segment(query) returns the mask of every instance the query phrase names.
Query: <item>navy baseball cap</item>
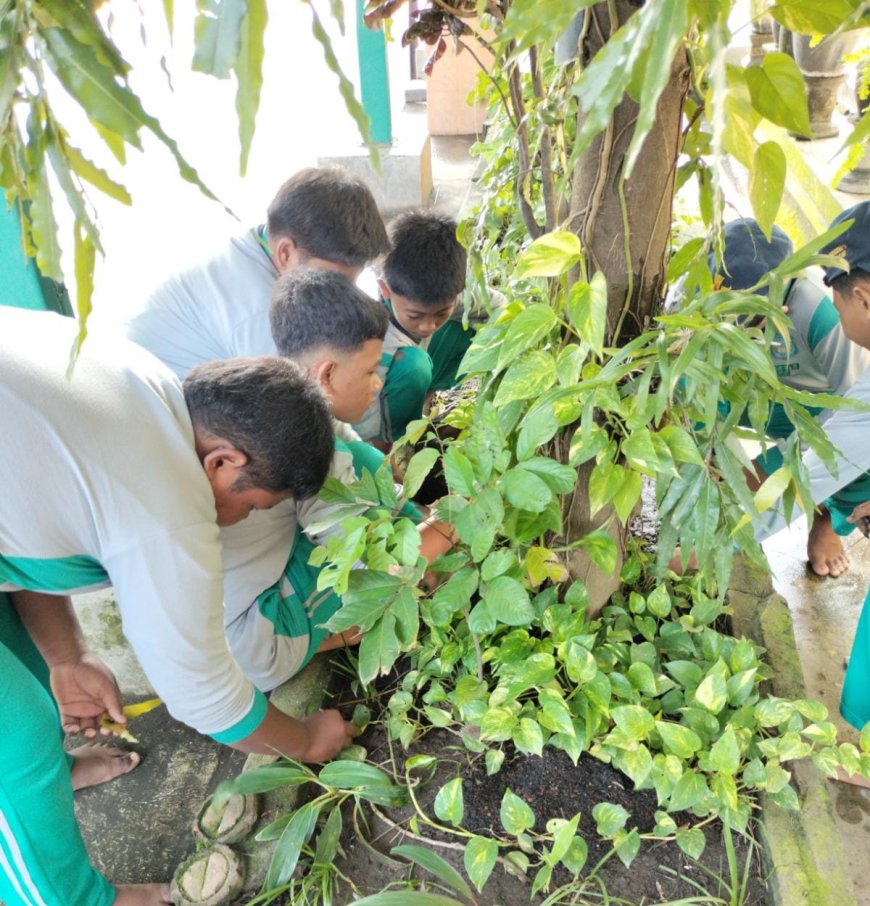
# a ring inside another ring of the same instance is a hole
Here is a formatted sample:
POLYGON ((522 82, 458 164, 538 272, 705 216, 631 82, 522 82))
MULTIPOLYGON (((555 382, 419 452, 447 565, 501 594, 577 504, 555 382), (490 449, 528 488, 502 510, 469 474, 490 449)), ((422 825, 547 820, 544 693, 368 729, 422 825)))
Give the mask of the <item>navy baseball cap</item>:
MULTIPOLYGON (((771 232, 771 240, 767 239, 757 221, 752 218, 743 218, 727 223, 724 227, 724 246, 722 263, 717 270, 713 251, 708 256, 708 266, 719 287, 741 290, 754 286, 771 271, 784 261, 793 251, 793 245, 783 230, 774 225, 771 232)), ((758 290, 759 294, 767 294, 767 286, 758 290)))
MULTIPOLYGON (((821 250, 822 253, 845 258, 852 270, 859 269, 870 273, 870 201, 862 201, 840 213, 831 223, 831 227, 837 226, 847 220, 854 220, 853 224, 843 233, 821 250)), ((835 267, 825 267, 824 283, 829 286, 833 281, 848 272, 841 268, 835 267)))

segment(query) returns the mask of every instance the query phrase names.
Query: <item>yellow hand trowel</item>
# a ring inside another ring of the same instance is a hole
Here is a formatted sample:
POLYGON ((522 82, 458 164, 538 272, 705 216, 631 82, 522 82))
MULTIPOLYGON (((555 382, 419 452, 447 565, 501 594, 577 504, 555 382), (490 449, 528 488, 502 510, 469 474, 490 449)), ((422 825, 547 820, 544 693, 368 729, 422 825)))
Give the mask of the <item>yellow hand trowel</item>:
MULTIPOLYGON (((137 704, 124 706, 123 711, 124 716, 129 720, 149 712, 161 704, 162 700, 159 698, 153 698, 137 704)), ((107 715, 103 715, 100 721, 101 727, 106 729, 128 742, 133 743, 137 743, 138 739, 132 734, 126 726, 118 723, 110 719, 107 715)))

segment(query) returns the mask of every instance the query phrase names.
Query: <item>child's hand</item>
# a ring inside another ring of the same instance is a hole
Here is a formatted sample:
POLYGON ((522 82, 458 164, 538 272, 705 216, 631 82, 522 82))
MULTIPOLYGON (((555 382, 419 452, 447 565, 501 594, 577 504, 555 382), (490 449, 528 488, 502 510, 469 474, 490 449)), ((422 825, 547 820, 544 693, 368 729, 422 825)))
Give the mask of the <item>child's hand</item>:
POLYGON ((852 514, 847 518, 847 522, 856 525, 865 537, 870 537, 870 501, 858 505, 853 510, 852 514))
POLYGON ((352 723, 343 719, 338 710, 332 709, 318 711, 301 721, 308 732, 310 741, 300 760, 315 763, 328 761, 351 744, 353 739, 359 732, 358 728, 352 723))

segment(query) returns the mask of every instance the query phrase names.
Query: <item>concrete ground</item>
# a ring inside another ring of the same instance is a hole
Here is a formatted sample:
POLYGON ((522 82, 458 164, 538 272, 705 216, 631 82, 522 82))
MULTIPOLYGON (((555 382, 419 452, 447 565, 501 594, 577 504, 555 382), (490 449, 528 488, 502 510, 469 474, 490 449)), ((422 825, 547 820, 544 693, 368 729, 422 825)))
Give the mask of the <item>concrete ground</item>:
MULTIPOLYGON (((870 582, 870 541, 856 531, 845 540, 851 563, 849 571, 837 579, 818 578, 808 568, 806 558, 806 519, 775 535, 764 546, 771 565, 775 589, 786 599, 792 620, 807 696, 827 705, 830 719, 837 725, 840 742, 858 743, 858 732, 840 717, 838 707, 845 668, 858 619, 870 582)), ((870 851, 870 791, 834 781, 827 781, 834 819, 845 867, 852 879, 856 902, 862 906, 870 905, 870 889, 866 884, 865 861, 870 851)))

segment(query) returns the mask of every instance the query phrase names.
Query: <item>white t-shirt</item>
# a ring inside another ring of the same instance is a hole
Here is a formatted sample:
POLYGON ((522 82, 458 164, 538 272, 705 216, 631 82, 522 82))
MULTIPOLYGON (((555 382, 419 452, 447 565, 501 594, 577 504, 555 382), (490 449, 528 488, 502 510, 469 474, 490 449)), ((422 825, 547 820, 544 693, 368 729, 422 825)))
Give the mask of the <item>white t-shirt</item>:
POLYGON ((66 594, 111 583, 116 593, 124 631, 155 690, 175 718, 223 741, 233 742, 255 730, 266 704, 229 653, 223 626, 221 548, 212 491, 194 449, 194 434, 181 388, 174 376, 147 352, 117 336, 88 336, 69 381, 65 375, 77 324, 56 314, 1 308, 0 313, 0 453, 8 478, 0 495, 0 590, 32 589, 66 594))
POLYGON ((278 273, 268 253, 261 243, 257 229, 251 229, 242 235, 229 239, 221 250, 208 260, 169 278, 150 295, 143 308, 126 322, 124 329, 130 339, 152 352, 182 379, 192 367, 203 362, 240 356, 275 355, 276 351, 269 324, 269 301, 278 273))

